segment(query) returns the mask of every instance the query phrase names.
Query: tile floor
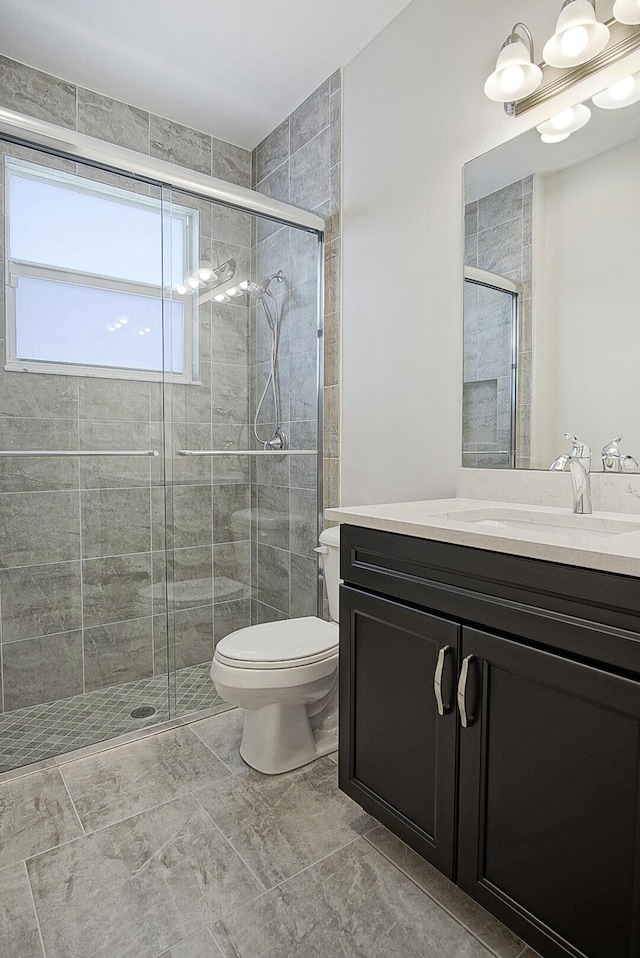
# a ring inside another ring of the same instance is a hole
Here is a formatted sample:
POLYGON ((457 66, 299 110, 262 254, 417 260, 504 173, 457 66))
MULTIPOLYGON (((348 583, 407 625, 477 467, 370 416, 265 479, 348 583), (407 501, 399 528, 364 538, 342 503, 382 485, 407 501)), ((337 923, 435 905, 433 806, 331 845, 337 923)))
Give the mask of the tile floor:
MULTIPOLYGON (((165 721, 168 717, 168 679, 166 674, 132 683, 110 687, 61 700, 0 714, 0 773, 87 746, 165 721), (146 719, 131 718, 131 710, 146 704, 156 709, 156 714, 146 719)), ((227 709, 227 705, 217 694, 210 677, 210 662, 179 670, 175 674, 175 699, 171 685, 172 704, 180 715, 214 708, 227 709)))
POLYGON ((326 757, 287 775, 268 777, 247 768, 238 753, 243 713, 232 710, 75 761, 0 783, 0 937, 2 958, 204 958, 492 958, 536 958, 533 952, 338 790, 334 757, 326 757))

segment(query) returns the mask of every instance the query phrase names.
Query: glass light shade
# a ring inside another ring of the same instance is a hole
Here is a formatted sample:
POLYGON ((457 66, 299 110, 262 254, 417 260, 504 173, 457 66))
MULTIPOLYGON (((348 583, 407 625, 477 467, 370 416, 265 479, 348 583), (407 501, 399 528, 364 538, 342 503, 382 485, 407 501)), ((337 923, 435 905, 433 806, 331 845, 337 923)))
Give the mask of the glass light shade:
POLYGON ((513 102, 531 94, 536 90, 542 81, 543 77, 542 71, 538 65, 532 63, 529 51, 525 43, 518 39, 506 44, 500 52, 496 62, 496 69, 485 82, 484 91, 486 96, 490 99, 497 102, 513 102))
POLYGON ((635 74, 611 85, 605 90, 595 95, 592 99, 593 104, 601 109, 610 110, 622 108, 632 104, 640 100, 640 74, 635 74))
POLYGON ((548 120, 537 126, 537 130, 543 137, 543 142, 559 142, 586 125, 592 115, 589 108, 581 103, 553 116, 548 120))
POLYGON ((615 19, 624 24, 635 25, 640 24, 640 0, 615 0, 613 11, 613 15, 615 19))
POLYGON ((548 40, 543 49, 543 59, 551 66, 562 68, 576 66, 587 62, 600 53, 608 43, 610 35, 608 27, 597 20, 594 8, 588 0, 572 0, 562 8, 558 18, 554 35, 548 40))
POLYGON ((230 297, 225 294, 220 294, 214 295, 214 300, 219 303, 223 303, 228 302, 230 301, 230 297))

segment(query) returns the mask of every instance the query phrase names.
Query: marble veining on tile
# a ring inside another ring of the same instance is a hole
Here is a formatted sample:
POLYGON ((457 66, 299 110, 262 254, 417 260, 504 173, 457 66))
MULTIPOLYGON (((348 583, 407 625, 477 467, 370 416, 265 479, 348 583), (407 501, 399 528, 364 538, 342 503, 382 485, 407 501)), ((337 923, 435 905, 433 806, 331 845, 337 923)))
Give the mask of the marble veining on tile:
POLYGON ((2 949, 2 958, 44 958, 29 884, 24 864, 20 863, 4 868, 0 867, 0 942, 2 949))
POLYGON ((229 775, 228 771, 187 727, 181 727, 63 766, 62 773, 81 820, 86 829, 92 831, 188 793, 204 786, 212 787, 215 782, 229 775))
POLYGON ((29 860, 27 867, 48 958, 68 958, 75 955, 96 958, 152 958, 261 893, 261 887, 193 797, 187 795, 29 860))
POLYGON ((196 797, 243 859, 266 887, 272 887, 312 863, 353 840, 359 834, 374 825, 374 821, 338 790, 335 765, 326 757, 285 776, 265 777, 251 770, 228 778, 211 787, 196 791, 196 797))
POLYGON ((17 862, 81 836, 83 832, 59 771, 55 768, 11 781, 0 787, 0 867, 17 862))

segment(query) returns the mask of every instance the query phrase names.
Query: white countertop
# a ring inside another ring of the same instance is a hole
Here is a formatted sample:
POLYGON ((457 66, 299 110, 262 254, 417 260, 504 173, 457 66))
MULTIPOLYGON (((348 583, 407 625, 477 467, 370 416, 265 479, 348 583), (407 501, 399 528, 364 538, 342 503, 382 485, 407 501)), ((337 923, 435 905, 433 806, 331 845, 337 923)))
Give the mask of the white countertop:
POLYGON ((571 509, 466 498, 445 499, 326 509, 325 514, 327 520, 438 541, 640 577, 640 516, 626 513, 598 512, 583 516, 573 515, 571 509), (631 523, 637 531, 624 531, 620 534, 606 534, 607 523, 616 524, 631 523), (518 512, 522 520, 517 529, 500 526, 500 512, 506 510, 513 521, 518 522, 518 512), (548 528, 528 527, 536 515, 549 522, 548 528))

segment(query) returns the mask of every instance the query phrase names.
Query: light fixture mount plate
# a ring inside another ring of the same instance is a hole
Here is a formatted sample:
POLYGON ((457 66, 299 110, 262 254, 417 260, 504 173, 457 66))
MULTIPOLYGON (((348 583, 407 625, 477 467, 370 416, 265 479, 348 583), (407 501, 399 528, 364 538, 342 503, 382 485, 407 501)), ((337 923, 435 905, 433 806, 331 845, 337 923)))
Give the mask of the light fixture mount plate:
POLYGON ((550 66, 543 61, 539 65, 543 72, 543 82, 535 92, 517 102, 505 104, 505 111, 509 116, 517 117, 537 107, 560 94, 582 80, 617 62, 627 55, 640 49, 640 25, 624 25, 613 18, 605 23, 610 31, 610 41, 602 52, 587 62, 574 68, 563 69, 550 66))

